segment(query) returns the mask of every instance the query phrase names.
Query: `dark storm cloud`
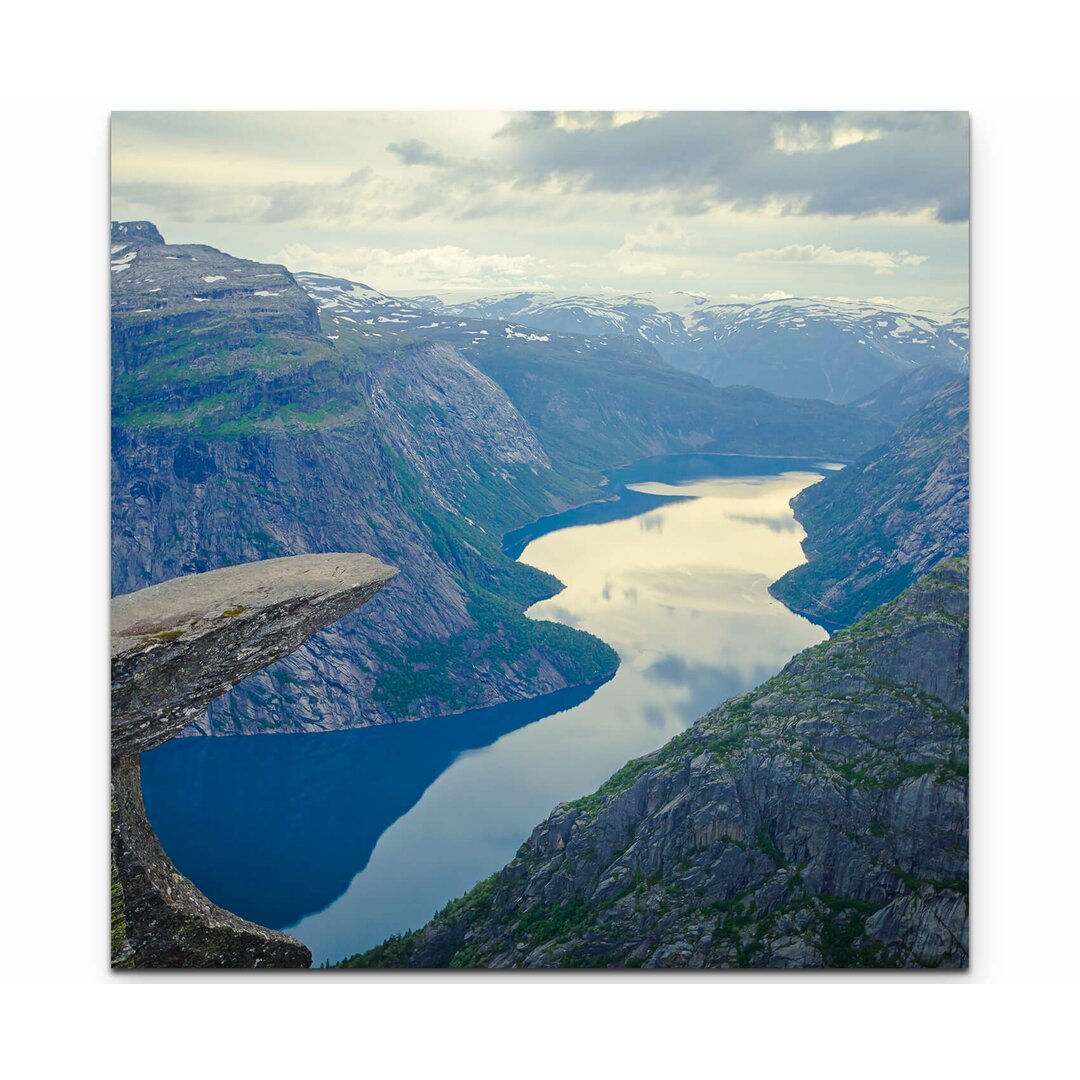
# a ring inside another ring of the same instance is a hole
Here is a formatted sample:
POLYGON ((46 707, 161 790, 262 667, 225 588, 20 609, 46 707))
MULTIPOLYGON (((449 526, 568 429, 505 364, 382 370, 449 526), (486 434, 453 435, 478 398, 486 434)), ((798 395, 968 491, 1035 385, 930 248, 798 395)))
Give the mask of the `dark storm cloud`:
POLYGON ((906 213, 930 207, 941 221, 963 221, 968 213, 968 120, 964 113, 803 113, 668 113, 618 125, 613 118, 574 113, 568 125, 549 112, 514 118, 499 133, 509 149, 503 161, 528 185, 556 178, 569 186, 589 191, 646 192, 663 190, 674 193, 680 213, 696 214, 719 202, 750 210, 779 199, 788 209, 809 213, 856 216, 884 212, 906 213), (854 131, 874 135, 852 142, 854 131))

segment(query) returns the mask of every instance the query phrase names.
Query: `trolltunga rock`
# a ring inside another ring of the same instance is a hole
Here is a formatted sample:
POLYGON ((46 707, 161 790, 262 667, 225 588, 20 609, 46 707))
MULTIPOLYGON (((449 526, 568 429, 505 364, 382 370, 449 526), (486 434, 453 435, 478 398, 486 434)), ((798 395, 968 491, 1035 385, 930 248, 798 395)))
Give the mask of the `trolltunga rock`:
POLYGON ((251 923, 212 903, 170 862, 146 817, 141 787, 140 754, 169 740, 203 712, 209 702, 246 677, 295 650, 313 634, 369 600, 398 571, 364 554, 323 554, 271 559, 174 579, 112 600, 112 858, 113 862, 112 959, 114 967, 160 968, 257 967, 310 967, 311 951, 288 935, 251 923))

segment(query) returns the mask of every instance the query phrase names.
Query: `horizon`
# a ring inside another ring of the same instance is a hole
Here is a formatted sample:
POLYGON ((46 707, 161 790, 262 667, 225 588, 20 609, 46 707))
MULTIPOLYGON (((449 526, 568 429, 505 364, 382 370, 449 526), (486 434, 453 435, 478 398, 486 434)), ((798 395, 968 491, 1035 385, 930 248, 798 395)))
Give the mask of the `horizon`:
POLYGON ((113 218, 154 220, 170 243, 206 243, 235 255, 360 282, 394 296, 453 294, 456 298, 541 291, 558 297, 703 294, 719 305, 788 298, 859 303, 946 315, 968 305, 968 118, 966 113, 617 113, 370 112, 366 113, 190 113, 118 112, 113 115, 113 218))

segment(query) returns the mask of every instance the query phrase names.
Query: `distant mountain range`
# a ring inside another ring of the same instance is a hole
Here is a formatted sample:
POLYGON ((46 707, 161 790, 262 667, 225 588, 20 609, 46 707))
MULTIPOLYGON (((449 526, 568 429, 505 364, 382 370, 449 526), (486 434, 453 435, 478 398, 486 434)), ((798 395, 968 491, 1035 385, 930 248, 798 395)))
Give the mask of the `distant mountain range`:
POLYGON ((852 403, 894 377, 929 363, 962 372, 968 361, 968 308, 946 315, 927 311, 907 312, 866 302, 791 298, 751 303, 714 303, 697 294, 598 296, 557 296, 540 292, 501 294, 452 303, 431 294, 401 300, 348 280, 301 272, 296 279, 322 304, 332 302, 361 325, 357 332, 385 333, 395 327, 445 332, 457 330, 463 342, 482 323, 493 321, 515 325, 515 332, 550 332, 606 339, 616 336, 646 343, 668 365, 706 377, 717 386, 752 385, 783 396, 819 398, 837 403, 852 403))

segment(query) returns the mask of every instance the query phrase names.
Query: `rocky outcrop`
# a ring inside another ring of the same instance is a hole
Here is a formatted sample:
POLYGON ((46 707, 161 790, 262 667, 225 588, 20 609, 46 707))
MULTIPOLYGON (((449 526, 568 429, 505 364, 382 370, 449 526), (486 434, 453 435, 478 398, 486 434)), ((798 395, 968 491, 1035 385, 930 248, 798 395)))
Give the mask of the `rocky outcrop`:
POLYGON ((291 937, 250 923, 213 904, 178 872, 160 846, 146 818, 140 782, 139 754, 172 738, 214 699, 245 677, 295 649, 310 636, 366 602, 394 576, 397 570, 363 554, 324 554, 250 563, 177 579, 112 600, 112 757, 113 963, 119 967, 309 967, 310 951, 291 937))
POLYGON ((953 560, 935 569, 898 598, 827 641, 798 655, 776 676, 751 693, 731 699, 655 753, 629 763, 593 794, 554 809, 506 868, 449 906, 423 930, 392 940, 348 962, 346 966, 563 967, 966 967, 968 960, 967 898, 968 598, 966 560, 953 560))
POLYGON ((969 398, 966 378, 953 382, 907 418, 892 438, 843 470, 804 490, 792 500, 793 510, 808 534, 802 545, 808 561, 790 571, 770 587, 770 592, 793 610, 829 628, 847 625, 878 605, 895 597, 907 586, 944 559, 968 553, 969 398))
POLYGON ((173 737, 205 711, 208 703, 251 674, 294 651, 314 633, 370 600, 398 571, 364 554, 323 554, 265 560, 174 579, 113 599, 111 607, 112 637, 112 738, 114 754, 146 752, 173 737))
POLYGON ((136 241, 148 243, 164 244, 164 239, 154 223, 145 221, 112 222, 111 233, 113 244, 136 241))
POLYGON ((121 393, 127 396, 151 389, 181 391, 192 362, 203 368, 196 385, 204 385, 212 377, 231 390, 257 381, 244 379, 246 362, 257 359, 243 350, 264 351, 272 342, 270 335, 279 335, 279 353, 298 347, 297 337, 312 336, 319 342, 318 357, 297 351, 263 367, 263 381, 273 380, 276 367, 306 367, 333 354, 327 342, 318 340, 320 327, 317 307, 284 267, 236 258, 205 245, 166 245, 156 227, 148 222, 113 222, 111 252, 112 358, 121 393), (226 344, 241 357, 224 355, 222 345, 226 344), (140 378, 139 371, 153 362, 153 369, 140 378))

